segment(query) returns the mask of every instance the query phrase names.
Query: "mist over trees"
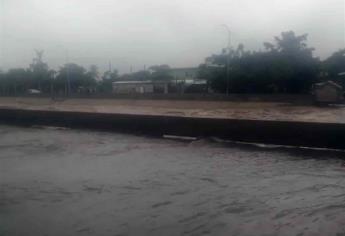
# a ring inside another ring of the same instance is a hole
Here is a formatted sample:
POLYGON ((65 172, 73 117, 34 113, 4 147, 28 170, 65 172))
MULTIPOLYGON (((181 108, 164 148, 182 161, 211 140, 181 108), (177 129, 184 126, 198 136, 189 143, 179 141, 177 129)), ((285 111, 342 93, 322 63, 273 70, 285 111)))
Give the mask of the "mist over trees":
MULTIPOLYGON (((318 58, 313 56, 314 49, 307 45, 307 34, 297 35, 292 31, 283 32, 270 42, 263 42, 264 51, 252 51, 246 50, 245 45, 241 44, 229 50, 224 49, 221 53, 212 55, 206 59, 204 63, 199 66, 198 78, 207 80, 208 86, 218 93, 225 93, 228 85, 230 93, 283 93, 298 94, 309 93, 313 83, 325 80, 336 80, 338 74, 345 71, 345 49, 334 52, 330 57, 322 61, 318 58), (229 81, 227 78, 226 67, 229 58, 229 81)), ((7 71, 0 71, 0 96, 13 96, 27 93, 28 89, 35 89, 44 94, 58 94, 67 95, 71 93, 112 93, 112 82, 123 80, 128 81, 173 81, 170 65, 155 65, 146 70, 138 71, 133 73, 120 75, 117 70, 107 71, 101 75, 96 65, 92 65, 87 69, 75 63, 70 63, 63 65, 57 70, 52 70, 44 60, 44 51, 35 49, 35 55, 32 62, 28 68, 14 68, 7 71)))
POLYGON ((0 72, 0 95, 11 96, 26 94, 30 89, 34 89, 44 94, 62 94, 66 95, 70 93, 85 92, 95 91, 97 84, 97 78, 99 74, 97 66, 93 65, 87 70, 83 67, 74 63, 69 63, 64 65, 57 71, 48 68, 48 64, 43 61, 43 55, 44 51, 40 50, 35 50, 36 55, 33 59, 33 61, 27 69, 21 68, 17 68, 11 69, 6 72, 0 72))

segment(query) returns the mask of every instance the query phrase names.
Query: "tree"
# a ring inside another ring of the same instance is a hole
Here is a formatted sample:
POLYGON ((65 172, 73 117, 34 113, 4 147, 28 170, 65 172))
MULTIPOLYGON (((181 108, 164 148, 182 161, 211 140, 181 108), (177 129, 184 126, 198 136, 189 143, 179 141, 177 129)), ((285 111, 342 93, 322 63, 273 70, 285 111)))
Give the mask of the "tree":
POLYGON ((4 73, 1 69, 0 71, 0 94, 4 96, 5 95, 7 94, 7 90, 8 88, 6 78, 6 76, 5 71, 4 73))
POLYGON ((108 80, 115 81, 119 79, 119 75, 117 70, 112 70, 114 71, 108 71, 104 72, 103 77, 102 75, 102 80, 108 80))
POLYGON ((129 74, 125 74, 120 77, 119 76, 119 80, 128 81, 145 81, 150 80, 152 79, 150 71, 142 70, 140 71, 129 74))
POLYGON ((102 79, 98 84, 98 91, 102 93, 111 93, 112 91, 112 83, 120 79, 119 78, 118 71, 116 70, 112 70, 114 71, 108 71, 104 72, 103 77, 102 75, 102 79))
POLYGON ((87 74, 93 79, 96 80, 98 79, 99 73, 98 67, 95 65, 91 65, 87 74))
POLYGON ((16 96, 16 95, 25 93, 28 88, 30 85, 30 71, 23 68, 13 68, 15 69, 10 69, 6 74, 4 83, 7 88, 7 94, 16 96))
POLYGON ((96 80, 89 74, 87 72, 85 68, 81 66, 74 63, 69 63, 61 67, 59 71, 55 82, 55 86, 59 91, 63 91, 63 89, 67 95, 68 91, 71 93, 75 93, 79 91, 81 89, 87 89, 94 88, 96 85, 96 80))
POLYGON ((308 48, 306 42, 308 35, 309 34, 305 34, 298 36, 297 37, 293 31, 286 31, 288 32, 283 32, 281 33, 281 37, 276 36, 275 39, 276 43, 276 47, 279 51, 292 55, 297 55, 303 53, 307 53, 310 57, 314 48, 308 48))
POLYGON ((48 65, 47 64, 43 62, 43 57, 44 51, 42 50, 35 50, 36 55, 37 56, 33 58, 32 64, 30 64, 30 68, 32 73, 32 79, 35 84, 36 82, 36 86, 33 87, 35 87, 39 90, 43 92, 47 92, 50 90, 51 80, 51 74, 49 71, 48 65))
POLYGON ((207 78, 211 87, 216 91, 224 93, 226 86, 226 65, 227 57, 230 56, 230 92, 235 93, 272 93, 276 92, 287 93, 308 93, 312 84, 317 81, 317 76, 319 69, 319 59, 312 56, 313 48, 309 48, 306 43, 307 35, 296 36, 293 31, 282 32, 281 37, 275 37, 274 43, 264 42, 265 52, 254 52, 246 51, 241 43, 236 50, 231 49, 229 55, 224 51, 220 54, 209 57, 206 61, 211 62, 211 66, 201 66, 199 72, 207 78))
POLYGON ((271 51, 271 52, 275 50, 276 50, 275 45, 269 42, 264 42, 264 46, 267 51, 271 51))
POLYGON ((169 65, 162 64, 164 65, 155 65, 150 67, 149 69, 152 71, 151 75, 151 79, 155 81, 169 81, 173 79, 173 77, 171 74, 171 70, 169 65))
POLYGON ((323 62, 323 67, 324 71, 328 73, 329 77, 333 78, 337 77, 338 74, 342 72, 345 72, 345 49, 342 49, 335 52, 323 62))

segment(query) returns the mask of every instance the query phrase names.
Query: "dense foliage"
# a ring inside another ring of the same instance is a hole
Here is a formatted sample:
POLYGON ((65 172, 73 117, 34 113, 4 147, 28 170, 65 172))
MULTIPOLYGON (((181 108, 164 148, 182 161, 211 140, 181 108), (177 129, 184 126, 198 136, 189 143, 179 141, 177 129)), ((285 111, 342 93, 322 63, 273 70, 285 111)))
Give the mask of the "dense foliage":
POLYGON ((211 87, 218 92, 225 92, 229 82, 229 90, 233 93, 308 93, 312 84, 322 79, 333 79, 331 78, 322 78, 319 76, 321 71, 329 71, 329 75, 334 77, 339 73, 345 70, 345 61, 344 50, 338 52, 323 62, 313 56, 313 48, 309 48, 306 43, 307 35, 296 36, 293 31, 282 32, 281 37, 275 37, 274 43, 264 42, 265 52, 256 52, 246 51, 241 43, 236 50, 232 49, 229 51, 224 50, 220 55, 213 55, 206 60, 207 63, 200 65, 199 70, 199 77, 208 80, 211 87), (229 78, 226 74, 227 57, 229 57, 229 78))

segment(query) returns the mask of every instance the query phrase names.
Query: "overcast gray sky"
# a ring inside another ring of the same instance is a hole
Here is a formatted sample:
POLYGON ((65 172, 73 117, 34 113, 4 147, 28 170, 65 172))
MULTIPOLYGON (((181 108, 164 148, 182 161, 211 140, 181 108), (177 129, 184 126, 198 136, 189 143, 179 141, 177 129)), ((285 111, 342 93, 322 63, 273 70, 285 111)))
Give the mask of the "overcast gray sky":
POLYGON ((336 50, 345 47, 345 0, 11 0, 0 0, 0 26, 1 68, 28 67, 34 55, 34 49, 45 49, 44 59, 53 69, 66 62, 66 50, 70 60, 86 67, 95 63, 103 72, 108 66, 108 61, 112 62, 113 68, 118 68, 122 73, 127 72, 132 64, 135 71, 154 64, 168 64, 174 67, 196 66, 203 62, 204 58, 213 53, 218 53, 226 44, 227 31, 219 25, 227 24, 233 32, 233 45, 243 42, 247 49, 258 50, 263 48, 262 43, 271 40, 282 31, 293 30, 298 34, 309 33, 309 45, 316 48, 315 55, 325 58, 336 50))

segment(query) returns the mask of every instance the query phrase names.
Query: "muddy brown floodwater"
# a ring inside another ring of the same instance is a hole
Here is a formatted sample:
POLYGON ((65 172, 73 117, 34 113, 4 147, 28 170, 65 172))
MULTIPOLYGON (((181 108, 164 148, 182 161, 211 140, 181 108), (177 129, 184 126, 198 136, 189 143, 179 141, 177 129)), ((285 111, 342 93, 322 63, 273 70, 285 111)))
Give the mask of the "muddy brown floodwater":
POLYGON ((285 103, 267 102, 250 102, 228 101, 210 101, 188 100, 151 100, 129 99, 78 99, 56 100, 52 101, 50 98, 0 97, 0 108, 10 108, 30 110, 40 110, 74 112, 109 113, 118 114, 147 115, 156 115, 186 117, 207 118, 241 119, 258 120, 292 121, 326 123, 336 123, 345 124, 345 109, 344 105, 321 107, 285 103))
POLYGON ((275 149, 228 145, 205 141, 183 142, 120 134, 75 130, 58 130, 50 128, 27 128, 0 126, 0 235, 173 235, 338 235, 345 235, 345 182, 344 153, 290 149, 275 149))

